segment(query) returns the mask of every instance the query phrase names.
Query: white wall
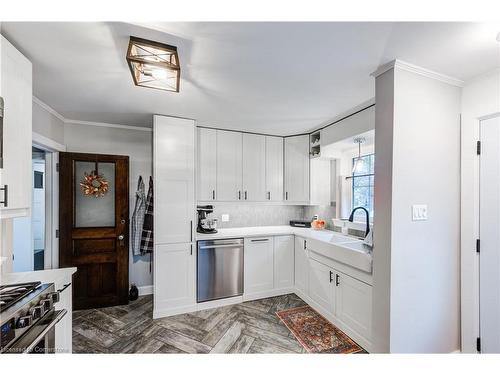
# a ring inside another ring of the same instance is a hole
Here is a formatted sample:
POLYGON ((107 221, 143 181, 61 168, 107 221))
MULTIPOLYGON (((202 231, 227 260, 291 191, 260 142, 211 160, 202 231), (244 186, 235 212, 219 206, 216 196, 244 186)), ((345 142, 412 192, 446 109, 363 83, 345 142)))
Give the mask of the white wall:
POLYGON ((475 250, 475 240, 479 238, 478 215, 478 183, 479 179, 478 158, 475 151, 476 142, 479 138, 479 118, 495 113, 500 111, 500 68, 474 79, 465 85, 462 92, 461 165, 462 170, 461 185, 461 210, 463 214, 461 218, 461 297, 462 301, 461 312, 462 325, 461 330, 462 352, 476 353, 476 339, 479 335, 479 257, 475 250))
POLYGON ((37 133, 56 142, 60 144, 64 144, 64 124, 63 120, 49 110, 43 103, 36 99, 33 99, 33 117, 32 128, 33 132, 37 133))
MULTIPOLYGON (((65 127, 64 138, 64 143, 67 147, 67 152, 80 152, 125 155, 129 155, 130 171, 130 215, 132 215, 135 203, 135 193, 137 185, 137 180, 140 174, 144 177, 147 192, 149 176, 152 174, 152 132, 147 129, 143 130, 136 130, 66 123, 65 127)), ((138 257, 133 257, 129 251, 130 256, 129 273, 129 279, 131 283, 135 283, 139 286, 147 286, 152 285, 152 275, 150 272, 150 259, 149 255, 138 257)))
MULTIPOLYGON (((376 314, 386 314, 390 308, 389 343, 389 352, 430 353, 452 352, 459 349, 460 299, 459 270, 460 248, 460 98, 461 92, 460 87, 395 66, 393 85, 388 71, 377 78, 376 161, 375 235, 374 242, 374 268, 378 274, 374 276, 374 289, 390 286, 390 302, 385 291, 375 290, 374 301, 380 293, 384 298, 385 306, 373 306, 376 314), (428 221, 411 221, 411 208, 412 204, 428 204, 428 221), (387 272, 388 261, 390 265, 390 272, 385 277, 379 272, 387 272), (383 269, 376 269, 381 263, 383 269), (382 206, 390 207, 390 212, 382 206), (384 106, 378 106, 385 100, 384 106), (391 111, 393 118, 390 123, 391 111)), ((374 319, 374 327, 381 321, 387 330, 387 321, 377 315, 374 319)), ((383 336, 387 339, 387 332, 382 332, 383 336)))

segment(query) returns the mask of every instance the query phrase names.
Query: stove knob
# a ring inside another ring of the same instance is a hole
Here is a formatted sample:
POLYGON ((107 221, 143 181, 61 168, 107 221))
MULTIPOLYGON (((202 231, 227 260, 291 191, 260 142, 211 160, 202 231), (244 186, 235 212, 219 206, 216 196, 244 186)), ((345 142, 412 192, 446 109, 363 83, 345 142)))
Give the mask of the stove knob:
POLYGON ((52 309, 53 305, 53 302, 51 298, 47 298, 40 301, 40 306, 41 304, 44 308, 44 311, 48 311, 52 309))
POLYGON ((18 319, 16 325, 16 327, 17 329, 24 328, 31 326, 33 319, 31 315, 26 315, 28 316, 23 316, 18 319))
POLYGON ((47 297, 48 298, 52 299, 52 302, 55 303, 59 302, 60 300, 60 293, 58 292, 52 292, 48 294, 47 297))
POLYGON ((31 315, 33 319, 37 319, 41 318, 44 314, 45 312, 44 307, 43 305, 39 305, 31 308, 30 308, 29 312, 31 315))

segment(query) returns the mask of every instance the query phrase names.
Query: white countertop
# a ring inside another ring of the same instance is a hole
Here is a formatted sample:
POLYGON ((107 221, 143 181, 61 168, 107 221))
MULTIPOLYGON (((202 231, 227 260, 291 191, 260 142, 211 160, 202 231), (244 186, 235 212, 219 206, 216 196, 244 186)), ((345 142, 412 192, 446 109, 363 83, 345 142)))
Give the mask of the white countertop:
POLYGON ((224 228, 218 229, 218 232, 214 234, 196 234, 196 240, 203 240, 235 238, 255 237, 285 235, 295 235, 307 239, 315 240, 327 245, 326 248, 318 249, 318 253, 367 272, 371 273, 372 267, 372 252, 367 249, 359 239, 352 237, 343 235, 340 233, 328 230, 315 230, 311 228, 302 228, 283 225, 281 226, 264 226, 254 227, 224 228))
POLYGON ((72 274, 73 274, 77 271, 77 267, 70 267, 68 268, 63 268, 43 270, 38 271, 22 272, 18 272, 12 273, 2 274, 0 278, 0 284, 7 284, 29 282, 36 281, 40 281, 45 283, 50 282, 56 283, 61 280, 71 278, 72 274))

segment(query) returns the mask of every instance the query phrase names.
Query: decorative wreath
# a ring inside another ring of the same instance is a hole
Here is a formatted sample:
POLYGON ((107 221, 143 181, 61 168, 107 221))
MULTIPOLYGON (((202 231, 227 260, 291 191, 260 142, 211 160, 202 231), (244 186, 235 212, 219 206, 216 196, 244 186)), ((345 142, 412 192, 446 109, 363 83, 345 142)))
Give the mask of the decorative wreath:
POLYGON ((87 196, 93 196, 96 198, 103 197, 107 193, 109 188, 109 184, 105 177, 99 174, 95 171, 93 171, 89 174, 85 173, 83 179, 80 183, 82 190, 83 194, 87 196))

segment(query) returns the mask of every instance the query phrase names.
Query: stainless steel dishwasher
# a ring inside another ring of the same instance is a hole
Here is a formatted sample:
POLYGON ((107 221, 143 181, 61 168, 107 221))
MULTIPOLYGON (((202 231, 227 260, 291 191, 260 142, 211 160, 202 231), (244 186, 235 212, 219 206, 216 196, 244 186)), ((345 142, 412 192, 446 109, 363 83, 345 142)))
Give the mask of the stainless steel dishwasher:
POLYGON ((201 302, 236 296, 243 295, 243 267, 244 241, 240 238, 235 239, 205 240, 198 241, 197 252, 197 302, 201 302))

